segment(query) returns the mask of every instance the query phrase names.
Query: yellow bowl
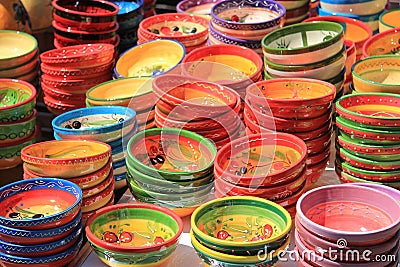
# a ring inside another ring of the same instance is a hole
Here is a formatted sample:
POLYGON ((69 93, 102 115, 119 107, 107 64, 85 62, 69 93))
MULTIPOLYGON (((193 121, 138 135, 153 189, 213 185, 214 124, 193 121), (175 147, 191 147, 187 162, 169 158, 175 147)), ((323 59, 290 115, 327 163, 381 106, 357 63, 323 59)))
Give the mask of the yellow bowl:
POLYGON ((399 28, 400 26, 400 18, 399 20, 400 13, 400 9, 395 9, 384 12, 380 15, 379 20, 379 32, 383 32, 394 28, 399 28))
POLYGON ((354 87, 357 92, 375 92, 398 93, 400 92, 400 56, 384 55, 374 56, 366 58, 355 63, 352 70, 353 82, 354 87))
POLYGON ((49 177, 71 178, 90 174, 95 172, 106 165, 111 155, 111 147, 107 144, 99 142, 91 141, 65 140, 54 140, 52 141, 42 142, 25 147, 21 152, 21 157, 25 164, 26 168, 37 174, 49 177))
POLYGON ((185 47, 179 42, 173 40, 159 39, 138 45, 130 49, 120 56, 116 64, 114 71, 114 75, 119 78, 128 77, 147 77, 156 76, 167 72, 173 69, 182 61, 186 54, 185 47))

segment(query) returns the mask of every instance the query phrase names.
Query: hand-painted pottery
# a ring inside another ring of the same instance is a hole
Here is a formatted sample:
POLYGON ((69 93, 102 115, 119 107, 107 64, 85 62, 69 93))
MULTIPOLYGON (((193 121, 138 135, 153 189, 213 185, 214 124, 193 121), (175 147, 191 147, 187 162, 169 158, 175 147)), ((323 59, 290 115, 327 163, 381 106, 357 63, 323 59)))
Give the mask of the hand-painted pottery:
MULTIPOLYGON (((344 84, 346 79, 351 78, 352 72, 351 74, 351 70, 352 64, 353 66, 357 59, 357 52, 356 47, 354 42, 349 40, 345 40, 344 42, 346 49, 346 57, 345 70, 346 68, 345 75, 345 79, 341 85, 343 85, 344 84)), ((361 57, 361 54, 358 56, 361 57)))
POLYGON ((303 23, 284 27, 265 36, 262 41, 263 52, 266 59, 277 64, 298 65, 311 64, 316 62, 323 61, 339 53, 343 47, 344 34, 342 26, 332 22, 314 22, 312 23, 303 23))
POLYGON ((102 181, 96 185, 89 188, 82 189, 82 194, 83 198, 88 198, 98 194, 104 191, 111 186, 114 180, 114 176, 112 172, 110 172, 108 176, 102 181))
POLYGON ((0 144, 5 144, 18 142, 24 139, 29 136, 35 131, 37 112, 34 108, 32 115, 16 122, 0 123, 0 144))
POLYGON ((317 138, 305 141, 307 147, 307 151, 308 155, 314 155, 320 152, 325 150, 330 145, 331 141, 332 133, 332 129, 329 129, 325 134, 317 138))
POLYGON ((307 176, 306 181, 306 188, 308 189, 312 184, 316 183, 325 171, 326 168, 329 161, 329 157, 327 158, 326 158, 320 162, 314 165, 307 165, 306 176, 307 176))
POLYGON ((97 84, 104 82, 110 79, 110 74, 111 73, 107 72, 103 75, 99 76, 96 75, 91 77, 83 78, 79 79, 79 77, 75 78, 74 76, 70 77, 66 76, 65 77, 51 76, 44 73, 41 77, 41 81, 47 85, 55 87, 63 90, 72 91, 86 90, 92 87, 97 84))
POLYGON ((138 133, 129 140, 128 147, 128 154, 127 161, 140 172, 156 177, 163 177, 169 180, 175 181, 192 180, 203 176, 211 171, 216 153, 215 145, 210 141, 199 135, 189 131, 177 129, 167 128, 161 129, 160 128, 146 130, 138 133))
POLYGON ((369 57, 357 62, 353 66, 352 70, 353 78, 353 84, 356 91, 361 92, 376 92, 397 93, 400 88, 400 56, 381 55, 379 56, 373 56, 369 57))
POLYGON ((0 69, 0 78, 14 78, 22 76, 24 76, 29 73, 36 69, 39 65, 38 58, 39 53, 37 51, 37 54, 29 61, 17 66, 9 68, 0 69))
POLYGON ((24 119, 32 115, 34 108, 36 96, 37 92, 34 86, 24 81, 19 80, 5 79, 0 79, 0 91, 1 95, 0 110, 0 122, 4 123, 9 122, 13 122, 24 119))
POLYGON ((81 104, 83 106, 77 106, 76 103, 72 104, 63 102, 61 102, 52 98, 47 95, 44 95, 43 100, 48 110, 56 116, 66 112, 71 111, 77 108, 82 108, 85 106, 81 104))
MULTIPOLYGON (((73 92, 74 91, 71 92, 59 89, 52 86, 49 86, 41 82, 41 86, 44 96, 48 96, 52 98, 57 100, 58 98, 61 102, 66 101, 71 102, 71 103, 75 102, 80 104, 83 101, 85 101, 86 97, 85 93, 73 92)), ((84 91, 86 90, 81 90, 84 91)))
POLYGON ((86 213, 89 212, 96 210, 104 206, 111 200, 114 195, 114 183, 115 183, 113 174, 112 177, 111 181, 112 181, 110 185, 102 191, 96 194, 89 197, 84 198, 82 201, 82 212, 86 213))
POLYGON ((374 2, 368 1, 359 1, 355 2, 355 1, 342 0, 338 1, 332 0, 321 0, 320 3, 322 9, 329 11, 333 13, 346 13, 350 15, 359 16, 369 15, 377 13, 385 9, 386 1, 382 0, 372 1, 374 2))
POLYGON ((115 24, 112 28, 102 30, 90 31, 80 29, 80 27, 75 27, 68 25, 64 25, 60 23, 53 19, 52 24, 53 29, 54 27, 55 34, 54 36, 62 40, 65 38, 65 40, 70 41, 67 39, 76 39, 71 41, 75 41, 79 42, 80 41, 89 41, 93 40, 97 42, 98 41, 105 41, 106 43, 110 40, 115 40, 116 32, 119 28, 119 24, 115 24))
POLYGON ((0 69, 4 69, 13 68, 25 64, 34 58, 37 53, 38 43, 36 39, 31 35, 23 32, 7 30, 0 30, 0 52, 1 50, 0 59, 0 69))
POLYGON ((111 148, 108 144, 92 141, 66 140, 54 141, 43 142, 28 146, 21 151, 21 158, 25 163, 26 167, 36 173, 46 176, 66 178, 70 178, 89 174, 98 170, 105 166, 108 161, 111 154, 111 148))
POLYGON ((215 251, 224 253, 229 252, 237 255, 248 252, 247 255, 255 255, 266 247, 271 248, 278 248, 287 242, 289 233, 292 223, 290 216, 286 210, 279 205, 267 200, 261 198, 246 196, 230 196, 210 201, 197 208, 193 213, 191 219, 191 225, 194 237, 205 246, 208 246, 215 251), (238 228, 243 231, 237 231, 238 228))
POLYGON ((51 64, 41 63, 41 69, 42 73, 54 76, 66 76, 83 77, 97 75, 95 74, 100 75, 100 73, 103 73, 112 69, 114 63, 115 62, 111 61, 109 62, 104 64, 96 67, 84 68, 75 68, 59 66, 54 66, 51 64))
POLYGON ((35 179, 25 180, 12 183, 0 189, 0 207, 1 205, 0 221, 1 225, 22 229, 36 230, 54 228, 65 224, 73 220, 80 212, 82 197, 82 191, 78 186, 70 181, 52 178, 37 178, 35 179))
POLYGON ((380 33, 375 35, 367 40, 363 46, 362 50, 363 52, 363 57, 375 56, 388 54, 389 55, 400 55, 400 41, 399 43, 400 35, 400 29, 396 28, 395 29, 391 29, 380 33))
POLYGON ((301 7, 305 5, 306 4, 311 4, 309 3, 310 1, 308 0, 280 0, 280 3, 288 10, 293 10, 301 7))
POLYGON ((155 40, 141 44, 130 49, 121 55, 116 64, 114 72, 117 78, 125 77, 146 77, 159 75, 174 69, 182 60, 186 54, 184 46, 179 42, 172 40, 155 40))
POLYGON ((70 0, 57 0, 52 2, 52 5, 54 9, 54 18, 57 22, 62 23, 66 25, 74 27, 78 27, 83 30, 94 31, 102 30, 111 28, 115 26, 117 22, 118 6, 108 1, 106 2, 98 0, 94 0, 86 1, 78 6, 77 6, 75 2, 70 0))
POLYGON ((169 256, 174 250, 181 234, 183 230, 183 224, 181 219, 169 209, 154 205, 139 203, 130 203, 128 204, 121 204, 103 208, 97 211, 94 215, 89 218, 86 228, 86 235, 94 250, 103 262, 110 266, 157 266, 169 256))
POLYGON ((330 146, 331 142, 328 141, 325 149, 321 151, 321 150, 316 153, 312 154, 308 154, 306 162, 307 167, 308 166, 312 166, 317 164, 320 163, 330 157, 330 146))
POLYGON ((189 0, 183 0, 178 3, 176 7, 177 12, 182 13, 186 13, 204 17, 207 19, 211 19, 210 15, 212 7, 217 3, 221 1, 222 0, 203 0, 199 1, 189 0))
POLYGON ((336 89, 331 84, 319 80, 315 80, 300 78, 287 78, 285 79, 277 79, 261 81, 249 86, 246 90, 246 100, 251 107, 261 112, 270 109, 274 116, 284 118, 296 118, 298 119, 318 117, 324 114, 331 104, 331 102, 334 98, 336 89))
POLYGON ((317 188, 307 192, 300 198, 297 204, 297 216, 298 220, 305 228, 324 239, 335 242, 341 238, 345 239, 350 246, 364 246, 378 244, 388 240, 396 234, 400 227, 400 206, 395 199, 385 193, 365 187, 358 187, 347 185, 331 185, 317 188))
POLYGON ((353 183, 350 185, 359 186, 363 186, 368 187, 373 189, 378 190, 390 195, 396 199, 396 200, 400 201, 400 194, 399 190, 396 190, 390 187, 382 185, 377 184, 363 183, 353 183))
POLYGON ((398 28, 400 27, 400 23, 398 19, 398 17, 400 14, 400 10, 398 9, 392 9, 394 10, 389 10, 382 13, 379 18, 379 32, 384 32, 390 30, 394 28, 398 28))

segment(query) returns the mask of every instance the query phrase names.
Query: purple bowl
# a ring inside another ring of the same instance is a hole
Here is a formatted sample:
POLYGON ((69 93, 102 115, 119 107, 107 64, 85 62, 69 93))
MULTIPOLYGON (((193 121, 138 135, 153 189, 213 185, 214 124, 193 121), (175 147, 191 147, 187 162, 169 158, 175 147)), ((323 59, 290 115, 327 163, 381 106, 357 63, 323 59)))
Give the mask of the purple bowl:
POLYGON ((262 45, 260 41, 256 40, 256 41, 242 39, 233 37, 220 32, 215 29, 210 22, 209 27, 209 35, 213 38, 223 43, 243 46, 248 48, 256 50, 257 49, 262 49, 262 45))
MULTIPOLYGON (((182 13, 187 13, 199 15, 209 15, 210 13, 200 12, 191 12, 190 9, 201 6, 202 5, 215 4, 220 2, 224 0, 184 0, 180 2, 179 2, 176 7, 177 12, 182 13)), ((211 8, 210 7, 210 12, 211 12, 211 8)))
POLYGON ((358 186, 362 186, 377 190, 378 190, 387 194, 388 194, 394 198, 400 203, 400 190, 397 190, 391 187, 379 184, 367 183, 350 183, 350 185, 358 186))
POLYGON ((281 4, 277 2, 269 0, 255 0, 251 1, 235 0, 227 0, 219 3, 214 6, 211 11, 211 21, 217 25, 228 29, 237 30, 260 30, 269 28, 277 26, 283 22, 286 11, 285 7, 281 4), (278 14, 271 19, 266 16, 268 18, 266 20, 253 22, 237 22, 221 18, 218 16, 222 13, 232 9, 243 10, 243 8, 265 9, 269 12, 271 11, 278 14))
POLYGON ((296 208, 298 221, 309 231, 322 238, 329 241, 336 242, 343 238, 349 246, 364 246, 380 244, 392 238, 400 230, 400 203, 391 196, 385 193, 366 187, 343 184, 341 185, 333 185, 316 188, 307 192, 298 200, 296 208))

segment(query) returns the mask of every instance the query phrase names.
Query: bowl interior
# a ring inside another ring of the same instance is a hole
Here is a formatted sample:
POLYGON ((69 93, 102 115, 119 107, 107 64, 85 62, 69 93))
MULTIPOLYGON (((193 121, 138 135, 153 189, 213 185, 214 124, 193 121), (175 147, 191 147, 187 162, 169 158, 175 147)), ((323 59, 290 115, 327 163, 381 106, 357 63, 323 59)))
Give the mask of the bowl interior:
POLYGON ((360 61, 353 66, 353 77, 356 77, 368 83, 373 83, 374 85, 389 86, 400 86, 400 56, 373 56, 360 61))
POLYGON ((387 31, 378 34, 372 37, 367 41, 363 47, 364 56, 374 56, 387 54, 400 55, 400 29, 395 29, 387 31))
POLYGON ((38 44, 36 39, 32 36, 28 34, 22 32, 12 31, 0 31, 0 60, 10 59, 19 57, 30 53, 37 49, 38 44))
POLYGON ((18 105, 30 99, 35 92, 33 86, 23 83, 10 80, 0 80, 0 109, 3 109, 18 105))
POLYGON ((400 23, 398 19, 399 14, 400 16, 400 11, 398 10, 393 10, 382 14, 380 19, 383 24, 392 28, 396 28, 400 27, 400 23))
POLYGON ((66 121, 60 126, 69 129, 79 129, 84 130, 107 126, 112 125, 123 122, 129 118, 129 116, 124 114, 97 114, 93 115, 90 115, 74 118, 66 121))
POLYGON ((124 53, 118 60, 115 69, 118 74, 122 77, 135 77, 154 76, 169 71, 182 61, 185 55, 185 47, 179 43, 169 40, 157 40, 138 45, 124 53))
POLYGON ((128 247, 132 248, 137 247, 142 247, 144 248, 150 246, 161 245, 175 236, 179 231, 180 226, 174 218, 164 212, 154 209, 137 207, 133 208, 120 208, 107 211, 94 218, 89 227, 94 236, 106 243, 111 243, 123 247, 128 247))

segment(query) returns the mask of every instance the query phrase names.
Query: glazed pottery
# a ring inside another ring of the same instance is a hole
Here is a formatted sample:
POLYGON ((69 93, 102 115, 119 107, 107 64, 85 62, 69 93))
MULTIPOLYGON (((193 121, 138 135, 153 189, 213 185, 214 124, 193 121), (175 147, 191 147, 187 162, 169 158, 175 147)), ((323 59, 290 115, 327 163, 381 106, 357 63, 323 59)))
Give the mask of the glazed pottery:
POLYGON ((20 65, 25 64, 35 57, 38 47, 38 43, 36 39, 31 35, 23 32, 18 31, 4 30, 0 30, 0 50, 2 51, 0 55, 0 69, 4 69, 13 68, 20 65))
POLYGON ((396 29, 391 29, 380 33, 375 35, 367 40, 363 46, 362 50, 363 52, 363 57, 376 56, 388 54, 391 55, 399 55, 400 53, 399 51, 400 43, 398 40, 400 39, 400 29, 394 28, 396 29))
POLYGON ((37 230, 44 229, 48 229, 61 226, 73 220, 80 212, 82 197, 82 191, 77 185, 69 181, 53 178, 37 178, 15 182, 0 188, 0 200, 3 207, 0 221, 0 225, 21 229, 37 230))
POLYGON ((175 250, 179 237, 183 230, 183 224, 181 219, 169 209, 150 204, 134 203, 121 204, 103 208, 95 212, 89 219, 85 229, 87 237, 92 247, 101 260, 109 266, 156 266, 160 264, 175 250), (110 257, 111 252, 113 256, 110 257))
POLYGON ((321 8, 330 12, 335 13, 345 13, 350 15, 359 16, 363 16, 368 15, 375 14, 385 9, 386 1, 382 0, 370 1, 360 1, 354 2, 356 1, 341 0, 337 1, 333 0, 321 0, 320 3, 321 8))
MULTIPOLYGON (((39 64, 38 59, 38 53, 30 60, 29 61, 17 66, 9 68, 0 69, 0 78, 17 78, 22 79, 18 77, 20 77, 29 76, 28 74, 29 74, 35 71, 36 71, 37 74, 37 69, 39 64)), ((28 77, 27 81, 28 79, 31 77, 28 77)), ((34 79, 29 79, 32 80, 34 79)))
POLYGON ((108 161, 111 154, 111 148, 108 144, 92 141, 64 140, 58 141, 47 141, 28 146, 21 151, 21 157, 27 168, 36 173, 46 176, 54 177, 69 178, 86 175, 102 168, 108 161))
POLYGON ((359 61, 354 64, 352 69, 353 79, 353 83, 354 87, 357 92, 375 92, 398 93, 400 86, 400 75, 398 75, 400 72, 400 56, 381 55, 379 56, 372 56, 359 61))
POLYGON ((34 132, 36 124, 37 111, 35 109, 31 116, 25 118, 16 122, 14 122, 0 123, 0 144, 14 143, 20 141, 29 136, 34 132))
POLYGON ((394 28, 399 28, 400 26, 400 22, 398 21, 398 17, 400 14, 400 10, 398 9, 392 9, 394 10, 389 10, 382 13, 379 18, 379 32, 384 32, 388 30, 390 30, 394 28))
POLYGON ((312 63, 323 61, 338 54, 342 50, 344 37, 343 27, 333 22, 327 22, 323 22, 303 23, 284 27, 265 36, 262 41, 262 47, 265 58, 272 62, 278 64, 295 65, 314 64, 312 63), (303 38, 302 36, 308 36, 303 38))
POLYGON ((318 236, 322 237, 327 240, 335 242, 341 238, 345 239, 348 245, 355 246, 364 246, 377 244, 388 240, 398 232, 400 225, 400 207, 396 200, 387 194, 365 187, 358 187, 347 185, 332 185, 317 188, 307 192, 301 197, 297 203, 297 215, 298 220, 304 227, 318 236), (358 211, 354 215, 354 207, 358 211), (375 216, 379 216, 377 221, 375 216))
POLYGON ((185 56, 186 53, 185 48, 181 43, 173 40, 154 40, 141 44, 130 49, 121 55, 117 61, 114 71, 115 76, 119 78, 126 77, 141 77, 156 76, 167 72, 175 68, 182 60, 185 56))
POLYGON ((400 200, 400 195, 399 191, 394 189, 387 186, 377 184, 361 183, 353 183, 350 185, 359 186, 363 186, 378 190, 388 194, 395 198, 395 199, 400 200))
POLYGON ((240 138, 230 142, 219 150, 215 159, 214 170, 214 174, 231 183, 243 186, 273 186, 282 184, 295 178, 302 170, 305 163, 307 150, 304 141, 293 135, 279 132, 264 133, 251 135, 240 138))
POLYGON ((216 153, 216 148, 212 142, 197 134, 186 130, 167 128, 146 130, 138 133, 129 140, 127 148, 128 152, 127 161, 135 168, 139 171, 152 176, 174 181, 179 181, 190 180, 201 177, 211 171, 216 153))
POLYGON ((82 200, 82 212, 85 213, 91 212, 98 209, 102 208, 104 206, 113 198, 115 186, 114 187, 115 180, 112 174, 111 177, 111 184, 110 184, 103 190, 94 195, 87 197, 82 200))
POLYGON ((187 0, 183 0, 178 3, 176 7, 177 12, 181 13, 185 13, 192 14, 199 16, 202 16, 208 19, 210 19, 211 8, 217 3, 221 1, 219 0, 205 0, 199 1, 187 0))

